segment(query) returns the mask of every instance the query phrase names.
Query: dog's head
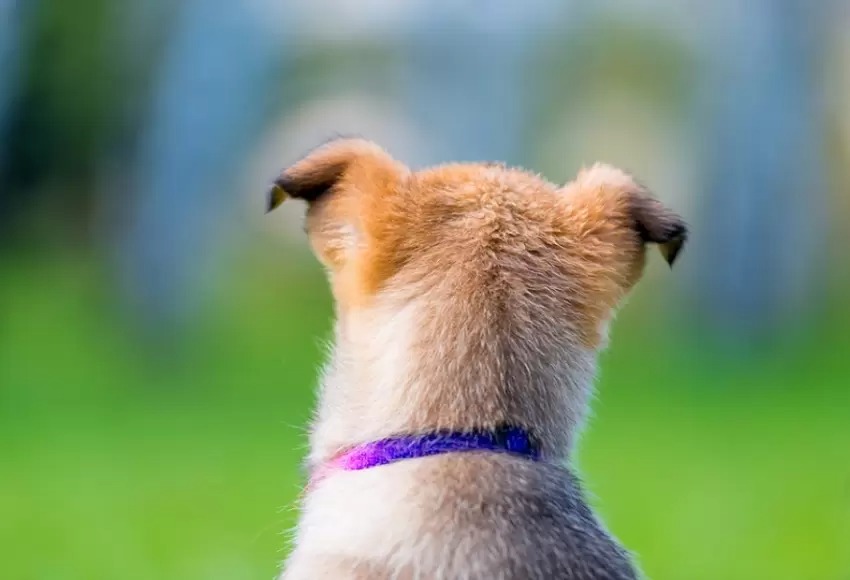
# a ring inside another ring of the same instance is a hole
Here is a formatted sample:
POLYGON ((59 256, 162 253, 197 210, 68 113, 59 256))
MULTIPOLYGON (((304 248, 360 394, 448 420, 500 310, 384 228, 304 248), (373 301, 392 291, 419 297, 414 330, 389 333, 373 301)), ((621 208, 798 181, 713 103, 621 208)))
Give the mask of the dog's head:
POLYGON ((455 299, 491 305, 488 315, 521 310, 525 304, 544 305, 547 320, 561 321, 585 346, 598 347, 611 312, 643 273, 646 244, 657 244, 667 262, 672 266, 687 236, 684 221, 657 201, 629 175, 609 165, 597 164, 583 171, 571 182, 559 187, 527 172, 495 164, 448 165, 413 172, 370 141, 340 138, 318 148, 284 171, 274 182, 267 207, 274 210, 287 196, 308 202, 307 231, 315 253, 328 270, 340 314, 369 305, 380 293, 412 290, 423 293, 437 287, 447 288, 455 299))

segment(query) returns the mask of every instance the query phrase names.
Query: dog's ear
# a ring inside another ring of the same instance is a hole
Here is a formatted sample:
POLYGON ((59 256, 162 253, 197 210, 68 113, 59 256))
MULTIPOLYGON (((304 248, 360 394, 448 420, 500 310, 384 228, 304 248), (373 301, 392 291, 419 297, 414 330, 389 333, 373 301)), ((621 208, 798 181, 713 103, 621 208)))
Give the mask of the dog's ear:
POLYGON ((612 306, 638 281, 644 269, 646 244, 657 244, 664 258, 671 266, 679 255, 687 236, 687 227, 682 218, 659 202, 627 173, 606 164, 596 164, 579 172, 575 180, 564 186, 564 231, 568 232, 580 264, 586 264, 588 272, 595 273, 592 279, 611 282, 613 286, 601 285, 604 302, 612 306))
POLYGON ((382 149, 372 142, 361 139, 340 138, 329 142, 315 149, 281 173, 274 181, 268 195, 267 211, 273 210, 288 198, 299 199, 308 202, 307 229, 313 248, 320 260, 333 269, 342 266, 355 248, 361 245, 368 233, 366 229, 370 210, 386 193, 397 191, 403 177, 408 171, 406 167, 393 159, 382 149))
POLYGON ((683 219, 665 206, 642 188, 629 193, 630 214, 635 228, 639 235, 642 242, 657 244, 662 255, 671 268, 679 254, 687 238, 687 227, 683 219))
MULTIPOLYGON (((347 174, 356 173, 359 178, 384 180, 387 176, 380 176, 381 171, 387 173, 398 173, 400 166, 385 151, 375 144, 364 139, 340 138, 328 142, 316 148, 284 171, 274 182, 268 194, 267 212, 279 207, 287 198, 301 199, 311 204, 317 201, 330 192, 343 181, 347 174)), ((358 185, 369 185, 364 182, 358 185)))
POLYGON ((629 250, 628 240, 636 240, 641 247, 648 243, 657 244, 665 260, 671 267, 679 254, 687 237, 687 226, 683 219, 652 196, 650 192, 627 173, 608 164, 596 163, 589 168, 581 170, 575 180, 564 186, 566 202, 571 209, 570 214, 583 235, 589 237, 595 234, 609 242, 626 246, 621 248, 624 252, 629 250))

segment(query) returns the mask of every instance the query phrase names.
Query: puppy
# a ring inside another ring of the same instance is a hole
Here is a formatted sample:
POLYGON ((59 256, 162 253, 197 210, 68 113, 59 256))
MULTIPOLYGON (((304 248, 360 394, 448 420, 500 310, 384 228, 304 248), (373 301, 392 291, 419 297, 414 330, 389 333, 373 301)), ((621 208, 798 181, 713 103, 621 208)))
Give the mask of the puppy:
POLYGON ((289 197, 307 201, 306 227, 313 250, 327 270, 336 306, 335 344, 321 381, 320 400, 310 439, 310 481, 305 493, 295 546, 284 568, 283 579, 630 579, 639 576, 629 556, 589 508, 569 460, 587 409, 599 349, 603 348, 612 311, 642 275, 646 243, 657 243, 671 266, 686 239, 686 225, 622 171, 600 163, 580 172, 574 181, 560 187, 528 172, 498 164, 453 164, 413 172, 370 141, 341 138, 321 146, 283 172, 270 192, 269 211, 289 197))

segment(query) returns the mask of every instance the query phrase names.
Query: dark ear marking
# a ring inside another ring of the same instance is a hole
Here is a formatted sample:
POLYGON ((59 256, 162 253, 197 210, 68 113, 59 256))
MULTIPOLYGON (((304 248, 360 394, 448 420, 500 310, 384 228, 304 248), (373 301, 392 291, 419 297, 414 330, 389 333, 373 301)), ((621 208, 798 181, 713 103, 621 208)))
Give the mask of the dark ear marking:
POLYGON ((359 174, 362 181, 365 174, 372 174, 374 169, 387 168, 391 171, 398 171, 396 164, 385 152, 376 145, 366 140, 354 138, 337 138, 316 148, 284 171, 274 182, 268 193, 267 211, 273 210, 289 197, 313 203, 333 189, 350 171, 352 167, 359 166, 361 170, 359 174))
POLYGON ((301 199, 310 203, 315 201, 330 190, 342 176, 352 158, 343 156, 333 150, 335 143, 331 142, 315 150, 286 170, 274 182, 268 194, 267 212, 273 210, 288 198, 301 199))
POLYGON ((662 255, 671 267, 679 254, 687 238, 687 226, 683 219, 645 192, 635 194, 632 204, 632 214, 635 221, 635 227, 643 242, 657 244, 662 255))
POLYGON ((283 203, 288 197, 288 195, 286 191, 276 180, 268 192, 267 208, 266 213, 271 211, 283 203))
POLYGON ((326 167, 322 174, 303 175, 298 178, 289 177, 285 174, 274 181, 268 195, 269 199, 267 211, 273 210, 289 198, 301 199, 308 202, 313 202, 326 193, 332 188, 341 176, 345 168, 344 166, 326 167))

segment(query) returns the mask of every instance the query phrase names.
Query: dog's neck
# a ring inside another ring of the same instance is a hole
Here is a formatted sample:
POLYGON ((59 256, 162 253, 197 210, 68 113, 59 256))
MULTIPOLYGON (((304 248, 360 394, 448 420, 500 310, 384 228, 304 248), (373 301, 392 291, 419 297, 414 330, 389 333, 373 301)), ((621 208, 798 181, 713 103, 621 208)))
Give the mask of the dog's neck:
POLYGON ((345 447, 394 435, 442 430, 488 429, 505 423, 531 430, 540 441, 542 457, 554 461, 565 460, 583 420, 595 368, 596 353, 573 338, 561 321, 552 320, 540 312, 495 312, 488 305, 431 292, 414 296, 383 295, 368 307, 342 314, 336 325, 334 346, 321 383, 319 407, 311 438, 311 464, 321 463, 345 447))

